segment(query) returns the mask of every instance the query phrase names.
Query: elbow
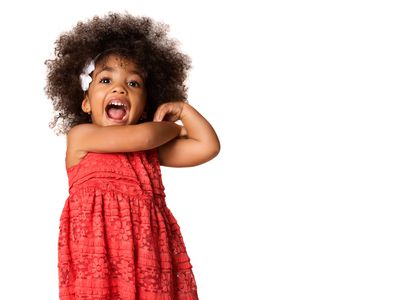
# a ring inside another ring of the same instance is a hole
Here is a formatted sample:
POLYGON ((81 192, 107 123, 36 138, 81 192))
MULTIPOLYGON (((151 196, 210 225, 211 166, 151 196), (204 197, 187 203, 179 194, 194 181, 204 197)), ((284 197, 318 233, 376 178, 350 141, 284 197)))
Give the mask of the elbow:
POLYGON ((214 158, 219 154, 220 150, 220 144, 218 140, 215 142, 211 145, 210 144, 209 151, 209 160, 213 159, 214 158))
POLYGON ((218 155, 220 151, 220 147, 221 149, 220 145, 219 140, 218 142, 214 149, 214 157, 218 155))

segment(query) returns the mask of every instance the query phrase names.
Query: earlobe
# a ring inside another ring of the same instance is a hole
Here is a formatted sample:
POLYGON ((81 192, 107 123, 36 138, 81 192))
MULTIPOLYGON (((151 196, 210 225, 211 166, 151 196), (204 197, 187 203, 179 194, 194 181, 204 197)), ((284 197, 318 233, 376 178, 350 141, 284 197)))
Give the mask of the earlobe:
POLYGON ((90 114, 91 110, 89 101, 87 97, 87 96, 83 99, 81 107, 83 111, 90 114))

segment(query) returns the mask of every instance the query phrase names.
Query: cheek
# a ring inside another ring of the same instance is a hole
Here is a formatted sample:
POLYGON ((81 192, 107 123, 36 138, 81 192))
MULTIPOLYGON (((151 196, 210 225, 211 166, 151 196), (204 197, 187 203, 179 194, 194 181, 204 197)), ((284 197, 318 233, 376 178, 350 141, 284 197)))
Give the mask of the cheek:
POLYGON ((142 110, 146 108, 147 102, 146 96, 144 95, 139 96, 136 100, 137 106, 137 108, 142 110))
POLYGON ((92 92, 90 96, 90 104, 93 105, 101 106, 103 101, 101 101, 105 99, 105 93, 101 91, 97 90, 93 92, 92 92))

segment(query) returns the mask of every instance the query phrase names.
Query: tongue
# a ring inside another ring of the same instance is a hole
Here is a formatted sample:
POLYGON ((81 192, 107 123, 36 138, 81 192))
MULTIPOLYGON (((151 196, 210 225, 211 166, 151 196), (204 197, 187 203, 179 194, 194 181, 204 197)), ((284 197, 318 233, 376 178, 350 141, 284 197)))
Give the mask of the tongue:
POLYGON ((111 108, 108 110, 108 114, 110 118, 118 120, 122 120, 125 115, 125 110, 120 108, 111 108))

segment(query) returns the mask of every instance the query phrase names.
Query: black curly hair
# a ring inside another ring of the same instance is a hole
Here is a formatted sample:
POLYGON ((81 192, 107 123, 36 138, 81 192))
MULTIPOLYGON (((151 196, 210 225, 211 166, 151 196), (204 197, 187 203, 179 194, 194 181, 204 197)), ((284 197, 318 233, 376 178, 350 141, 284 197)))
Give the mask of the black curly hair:
POLYGON ((91 123, 90 116, 82 111, 81 105, 84 94, 80 84, 79 76, 87 62, 100 54, 115 54, 132 60, 145 75, 145 84, 147 96, 147 104, 146 108, 147 118, 143 121, 151 121, 158 106, 163 103, 171 101, 182 101, 187 102, 187 88, 185 84, 187 73, 191 66, 191 60, 187 55, 180 52, 178 48, 179 43, 175 40, 167 37, 169 26, 164 23, 156 22, 148 17, 139 17, 128 14, 109 13, 103 17, 96 16, 86 22, 79 22, 71 31, 61 34, 55 43, 55 59, 50 59, 45 62, 48 69, 45 91, 53 103, 54 119, 49 123, 49 127, 55 129, 57 135, 67 133, 75 125, 85 123, 91 123))

